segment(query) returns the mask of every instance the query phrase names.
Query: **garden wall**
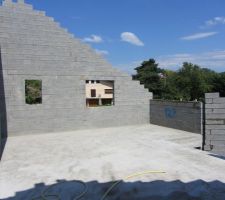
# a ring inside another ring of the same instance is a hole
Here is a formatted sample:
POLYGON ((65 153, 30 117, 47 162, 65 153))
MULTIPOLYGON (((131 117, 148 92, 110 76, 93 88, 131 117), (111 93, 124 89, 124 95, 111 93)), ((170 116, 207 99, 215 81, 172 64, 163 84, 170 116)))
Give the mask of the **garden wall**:
POLYGON ((150 123, 158 125, 172 128, 197 133, 202 133, 202 103, 200 102, 189 102, 171 101, 155 100, 151 100, 150 103, 150 123))

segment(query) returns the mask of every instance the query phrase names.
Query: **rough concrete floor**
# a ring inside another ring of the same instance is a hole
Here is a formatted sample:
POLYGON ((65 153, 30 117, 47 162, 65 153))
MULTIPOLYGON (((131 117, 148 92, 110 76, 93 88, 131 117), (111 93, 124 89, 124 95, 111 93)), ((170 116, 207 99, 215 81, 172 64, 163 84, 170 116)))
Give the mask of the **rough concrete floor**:
POLYGON ((70 200, 82 191, 82 185, 73 180, 82 180, 88 187, 88 191, 82 200, 100 200, 105 191, 112 185, 112 181, 119 180, 131 174, 148 170, 162 170, 166 172, 165 174, 154 174, 144 175, 125 180, 111 191, 107 199, 144 200, 225 200, 225 160, 213 156, 206 152, 195 149, 195 147, 201 146, 201 136, 197 134, 151 125, 143 125, 139 126, 132 126, 68 132, 54 134, 36 135, 16 137, 9 138, 0 164, 0 199, 11 199, 31 200, 33 196, 38 196, 49 186, 54 186, 46 193, 51 194, 59 194, 62 200, 70 200), (53 184, 60 180, 65 180, 61 184, 55 185, 53 184))

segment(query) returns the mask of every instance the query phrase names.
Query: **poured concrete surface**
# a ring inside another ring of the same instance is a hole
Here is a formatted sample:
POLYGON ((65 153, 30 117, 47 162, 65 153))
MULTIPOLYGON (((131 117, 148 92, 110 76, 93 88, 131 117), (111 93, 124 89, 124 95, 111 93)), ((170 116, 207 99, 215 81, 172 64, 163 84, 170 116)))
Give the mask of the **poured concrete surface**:
POLYGON ((88 186, 88 191, 83 199, 100 199, 103 194, 112 183, 111 181, 119 180, 131 174, 148 170, 162 170, 166 172, 165 174, 154 174, 144 175, 125 180, 112 191, 108 199, 139 199, 170 200, 200 199, 225 200, 225 160, 217 158, 199 150, 195 149, 195 147, 201 146, 201 135, 152 125, 140 125, 138 126, 133 126, 75 131, 77 132, 63 132, 55 134, 34 135, 28 136, 12 137, 8 139, 4 153, 0 165, 0 199, 19 199, 24 200, 29 199, 33 196, 37 196, 45 189, 60 180, 64 180, 65 182, 55 186, 50 193, 56 193, 60 194, 63 200, 68 200, 82 189, 78 183, 72 182, 74 180, 83 180, 88 186))

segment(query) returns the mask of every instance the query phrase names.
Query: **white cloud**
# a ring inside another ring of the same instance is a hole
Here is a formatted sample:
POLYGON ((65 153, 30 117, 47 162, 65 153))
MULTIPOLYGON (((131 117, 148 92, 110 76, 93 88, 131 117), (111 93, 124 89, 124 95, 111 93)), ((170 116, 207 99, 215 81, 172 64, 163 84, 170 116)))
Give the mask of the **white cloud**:
POLYGON ((206 32, 202 33, 198 33, 191 35, 182 37, 181 39, 184 40, 195 40, 209 37, 217 34, 219 32, 206 32))
POLYGON ((205 52, 197 54, 178 54, 162 56, 159 57, 155 60, 159 63, 159 67, 163 68, 172 69, 177 69, 181 67, 183 62, 190 62, 194 64, 200 65, 202 67, 210 68, 210 69, 218 71, 225 71, 225 50, 219 50, 217 51, 205 52))
POLYGON ((102 56, 110 54, 109 53, 109 52, 105 50, 103 50, 95 49, 95 51, 98 55, 102 55, 102 56))
POLYGON ((92 35, 89 37, 84 38, 83 41, 86 42, 95 43, 99 43, 103 42, 103 40, 100 36, 96 35, 92 34, 94 35, 92 35))
POLYGON ((208 27, 218 25, 220 24, 225 25, 225 17, 214 17, 214 18, 205 22, 205 26, 208 27))
POLYGON ((122 33, 121 34, 121 40, 125 42, 127 42, 134 45, 139 46, 144 46, 144 44, 134 33, 128 32, 124 32, 122 33))

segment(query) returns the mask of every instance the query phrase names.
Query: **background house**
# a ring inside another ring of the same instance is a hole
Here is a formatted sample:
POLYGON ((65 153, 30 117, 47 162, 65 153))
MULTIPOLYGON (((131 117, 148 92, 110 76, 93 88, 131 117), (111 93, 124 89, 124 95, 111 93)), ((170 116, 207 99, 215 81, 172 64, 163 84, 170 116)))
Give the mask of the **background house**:
POLYGON ((112 81, 91 80, 87 80, 86 83, 86 102, 88 107, 103 106, 110 106, 114 104, 114 82, 112 81))

